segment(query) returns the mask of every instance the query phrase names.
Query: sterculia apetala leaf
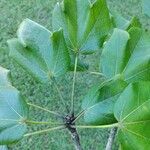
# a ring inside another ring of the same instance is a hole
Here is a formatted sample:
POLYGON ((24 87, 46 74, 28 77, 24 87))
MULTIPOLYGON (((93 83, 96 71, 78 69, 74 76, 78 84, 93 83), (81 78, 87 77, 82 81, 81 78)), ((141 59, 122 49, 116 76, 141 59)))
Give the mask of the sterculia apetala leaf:
POLYGON ((124 80, 128 83, 141 80, 150 80, 150 75, 149 77, 150 69, 150 62, 149 64, 150 56, 150 34, 138 28, 131 28, 128 32, 117 29, 115 29, 111 37, 106 43, 102 52, 101 58, 100 61, 100 69, 103 74, 108 78, 111 78, 119 74, 121 75, 124 80), (126 36, 125 40, 122 38, 126 36))
MULTIPOLYGON (((133 26, 140 26, 140 24, 136 18, 134 17, 129 21, 122 17, 116 13, 110 14, 109 9, 108 11, 106 0, 94 0, 96 1, 92 2, 89 0, 64 0, 60 3, 58 2, 55 7, 53 12, 52 23, 53 27, 53 31, 60 30, 58 29, 62 28, 64 32, 64 36, 70 53, 71 59, 71 66, 69 70, 74 70, 74 67, 75 53, 84 54, 90 54, 95 52, 100 49, 104 42, 107 36, 111 34, 113 28, 115 27, 127 30, 128 29, 133 26)), ((79 59, 77 70, 80 71, 84 71, 88 69, 88 66, 85 64, 80 60, 79 59)))
POLYGON ((94 125, 107 124, 116 122, 116 120, 113 115, 113 111, 115 102, 118 97, 127 85, 128 84, 121 79, 116 79, 114 80, 105 81, 102 83, 100 83, 91 88, 85 97, 82 104, 82 107, 85 112, 84 115, 84 119, 86 123, 94 125))
POLYGON ((150 71, 150 62, 149 64, 150 56, 150 34, 147 32, 142 31, 141 29, 136 27, 132 27, 127 31, 129 32, 118 29, 114 29, 114 31, 112 35, 109 40, 108 40, 104 46, 101 57, 100 62, 100 69, 101 71, 107 78, 105 82, 108 84, 102 84, 101 82, 102 86, 98 85, 96 90, 97 94, 94 93, 96 92, 90 92, 93 90, 91 89, 83 101, 83 109, 86 110, 85 113, 84 118, 85 116, 85 121, 89 124, 107 124, 112 123, 116 121, 114 118, 113 111, 113 107, 119 95, 118 93, 120 93, 121 95, 122 90, 130 83, 143 80, 145 81, 149 81, 150 79, 150 75, 149 77, 150 71), (117 90, 116 95, 113 94, 111 99, 104 98, 104 96, 101 91, 102 88, 106 88, 106 91, 111 95, 112 91, 113 91, 116 87, 117 85, 121 85, 120 88, 116 89, 117 90), (108 90, 110 86, 115 87, 110 89, 113 90, 111 91, 109 90, 108 90), (108 81, 108 83, 106 81, 107 81, 112 80, 111 85, 108 81), (92 96, 87 96, 91 93, 92 96), (89 104, 89 100, 91 104, 90 106, 89 104), (89 107, 85 107, 85 103, 87 106, 89 107), (120 84, 123 83, 125 84, 120 84))
POLYGON ((139 26, 140 23, 139 23, 137 19, 133 18, 129 21, 125 19, 116 13, 110 13, 107 6, 106 0, 97 0, 93 1, 87 0, 64 0, 60 3, 58 2, 55 7, 53 13, 53 17, 52 21, 53 29, 54 31, 60 29, 58 28, 62 28, 64 31, 64 36, 66 40, 68 48, 71 50, 69 51, 79 52, 83 54, 89 54, 99 50, 108 34, 111 33, 113 28, 115 27, 123 29, 128 29, 132 26, 139 26))
POLYGON ((66 44, 63 36, 63 32, 61 29, 52 33, 48 30, 42 26, 28 19, 25 19, 21 24, 17 32, 18 38, 16 39, 9 40, 8 43, 10 51, 10 56, 28 72, 35 78, 41 82, 46 82, 50 79, 54 77, 56 78, 66 73, 70 65, 70 58, 66 44))
POLYGON ((133 149, 141 150, 145 150, 149 149, 150 145, 150 82, 142 82, 138 83, 134 83, 129 85, 122 93, 115 104, 114 111, 115 116, 118 122, 119 129, 118 130, 118 138, 121 144, 122 150, 135 150, 133 149))
POLYGON ((53 12, 53 30, 58 30, 60 27, 63 28, 65 37, 68 47, 74 51, 79 51, 83 53, 91 53, 99 49, 99 48, 102 43, 103 39, 108 33, 109 32, 112 25, 109 13, 106 2, 105 0, 97 0, 93 2, 91 2, 88 0, 65 0, 61 3, 57 3, 53 12))
POLYGON ((19 91, 10 84, 9 79, 9 71, 1 67, 0 68, 0 145, 10 144, 16 142, 22 138, 25 133, 27 129, 27 125, 26 125, 25 121, 28 117, 28 107, 25 101, 25 98, 21 95, 19 91))

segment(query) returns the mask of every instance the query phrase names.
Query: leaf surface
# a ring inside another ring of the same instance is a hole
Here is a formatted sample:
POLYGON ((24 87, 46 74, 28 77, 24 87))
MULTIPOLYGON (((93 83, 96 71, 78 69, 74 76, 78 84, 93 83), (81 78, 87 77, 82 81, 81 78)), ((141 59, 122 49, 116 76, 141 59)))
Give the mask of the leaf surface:
POLYGON ((142 0, 142 7, 143 13, 150 17, 150 1, 148 0, 142 0))
POLYGON ((128 20, 126 19, 121 15, 117 12, 113 11, 111 11, 113 25, 115 29, 116 28, 124 30, 128 30, 133 27, 141 27, 141 24, 138 18, 136 17, 132 17, 132 18, 128 20))
POLYGON ((25 133, 27 129, 27 125, 26 125, 25 121, 28 117, 28 107, 23 96, 20 94, 18 90, 11 86, 11 85, 8 81, 8 73, 9 71, 1 67, 0 70, 0 80, 3 80, 3 82, 0 82, 0 145, 5 145, 10 144, 16 142, 22 138, 25 133))
POLYGON ((114 77, 115 75, 120 74, 123 70, 126 63, 125 55, 126 51, 126 46, 129 39, 129 34, 125 31, 118 29, 114 29, 114 31, 111 37, 107 43, 105 44, 101 57, 100 62, 102 73, 108 78, 114 77))
MULTIPOLYGON (((105 45, 103 50, 100 62, 100 68, 102 72, 107 78, 108 81, 114 79, 118 78, 122 80, 125 84, 120 84, 120 88, 117 88, 117 84, 111 85, 114 88, 110 88, 110 86, 106 85, 105 84, 103 88, 107 91, 106 94, 107 95, 111 94, 114 90, 115 88, 118 92, 120 91, 119 95, 127 85, 133 82, 144 80, 145 81, 149 81, 150 79, 150 62, 149 64, 150 58, 150 34, 136 27, 132 27, 127 31, 129 32, 118 29, 114 29, 114 31, 112 35, 105 45)), ((91 109, 88 109, 85 113, 84 118, 85 116, 85 121, 89 124, 95 124, 99 125, 100 124, 109 123, 108 121, 109 119, 105 119, 106 117, 102 119, 102 116, 108 116, 113 118, 113 107, 115 102, 114 98, 117 100, 117 96, 112 98, 112 102, 111 104, 111 99, 109 99, 109 104, 107 97, 103 98, 103 94, 100 92, 102 87, 100 87, 100 83, 95 89, 91 89, 86 96, 83 101, 83 106, 86 104, 91 109), (104 102, 100 99, 106 100, 108 101, 104 102)), ((110 122, 110 124, 112 120, 110 118, 110 122)))
POLYGON ((0 66, 0 86, 5 86, 10 85, 9 76, 9 70, 6 69, 0 66))
POLYGON ((37 79, 42 82, 46 82, 52 77, 56 77, 56 78, 62 75, 67 72, 68 69, 70 64, 70 57, 68 51, 63 35, 63 31, 61 30, 52 33, 42 26, 28 19, 25 19, 20 26, 18 32, 18 39, 13 39, 8 41, 9 46, 10 50, 10 56, 28 72, 31 74, 37 79))
POLYGON ((111 78, 118 74, 122 74, 123 77, 124 75, 124 80, 129 83, 132 82, 142 80, 149 80, 150 78, 148 74, 150 73, 150 68, 149 64, 150 56, 150 34, 141 30, 142 29, 136 28, 132 28, 128 31, 130 36, 130 38, 123 38, 124 36, 128 34, 126 31, 122 31, 118 29, 115 29, 112 36, 111 37, 105 45, 102 54, 100 64, 100 68, 103 74, 107 76, 109 78, 111 78))
POLYGON ((119 95, 124 89, 127 85, 126 82, 125 82, 120 79, 115 79, 117 80, 104 81, 103 83, 99 84, 98 84, 89 90, 82 103, 82 107, 85 112, 84 115, 84 119, 87 124, 97 125, 103 124, 107 124, 116 122, 116 119, 114 118, 113 111, 114 105, 119 95))
POLYGON ((146 80, 150 80, 150 75, 149 77, 150 71, 150 39, 150 34, 146 32, 142 32, 140 37, 135 38, 135 44, 137 41, 137 43, 134 47, 134 49, 127 64, 123 71, 124 77, 127 82, 133 82, 143 80, 148 81, 146 80), (139 40, 136 39, 138 38, 139 40))
POLYGON ((118 137, 122 146, 122 150, 132 150, 136 149, 145 150, 149 147, 150 147, 150 109, 150 83, 148 82, 141 82, 139 83, 134 83, 129 85, 120 96, 116 103, 114 108, 114 112, 115 116, 119 123, 119 126, 118 137))
POLYGON ((0 150, 8 150, 7 146, 6 145, 2 145, 1 147, 0 145, 0 150))
POLYGON ((90 53, 95 51, 99 49, 103 41, 103 39, 109 32, 112 27, 111 19, 110 18, 109 13, 106 2, 105 0, 97 0, 93 2, 91 2, 87 0, 65 0, 61 3, 57 3, 53 12, 53 29, 57 31, 60 27, 64 29, 65 38, 67 42, 68 47, 72 50, 79 51, 85 53, 90 53))

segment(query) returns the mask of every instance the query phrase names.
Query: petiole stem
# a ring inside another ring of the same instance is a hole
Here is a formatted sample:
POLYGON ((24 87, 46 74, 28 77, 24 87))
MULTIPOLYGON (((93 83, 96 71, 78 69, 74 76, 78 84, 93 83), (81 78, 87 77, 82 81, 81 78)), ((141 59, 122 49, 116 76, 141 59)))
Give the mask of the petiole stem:
POLYGON ((35 104, 29 103, 27 103, 28 105, 39 109, 52 114, 58 117, 63 118, 63 116, 62 116, 56 112, 48 110, 48 109, 42 107, 35 104))
POLYGON ((78 58, 78 54, 76 54, 74 67, 74 71, 73 80, 72 87, 71 100, 71 114, 74 115, 74 100, 75 86, 76 76, 77 68, 78 58))
POLYGON ((83 111, 82 111, 78 114, 77 115, 74 120, 73 123, 74 123, 78 120, 84 115, 85 111, 84 109, 83 111))
POLYGON ((116 124, 104 125, 94 126, 90 126, 86 125, 88 126, 81 125, 77 125, 74 127, 79 128, 92 129, 96 128, 94 129, 98 128, 97 129, 103 128, 107 128, 118 127, 118 123, 114 123, 116 124))
POLYGON ((62 124, 51 122, 42 122, 29 120, 27 120, 24 122, 31 124, 42 124, 55 125, 62 125, 62 124))
POLYGON ((39 134, 45 133, 56 130, 65 129, 65 127, 63 126, 59 126, 57 127, 51 128, 43 130, 38 131, 25 134, 24 137, 26 137, 39 134))
POLYGON ((108 140, 106 147, 106 149, 104 150, 112 150, 114 139, 115 141, 115 137, 117 132, 117 128, 115 127, 113 127, 110 132, 108 140))

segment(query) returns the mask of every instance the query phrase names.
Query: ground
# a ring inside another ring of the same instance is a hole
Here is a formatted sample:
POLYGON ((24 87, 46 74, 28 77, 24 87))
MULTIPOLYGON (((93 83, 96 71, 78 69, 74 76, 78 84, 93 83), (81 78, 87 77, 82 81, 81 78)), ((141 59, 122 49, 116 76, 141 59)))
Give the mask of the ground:
MULTIPOLYGON (((29 99, 26 100, 41 105, 53 110, 57 110, 64 111, 62 106, 59 100, 58 95, 53 87, 49 85, 42 85, 34 81, 32 77, 25 74, 24 70, 12 62, 8 57, 8 50, 6 41, 11 38, 16 36, 16 31, 19 25, 24 18, 29 18, 43 25, 51 31, 51 12, 54 6, 57 1, 55 0, 0 0, 0 47, 4 48, 0 52, 0 64, 4 67, 9 68, 12 72, 12 81, 13 85, 17 88, 29 99)), ((60 131, 56 132, 53 132, 42 135, 25 138, 16 144, 14 145, 10 145, 9 148, 11 150, 49 150, 73 150, 72 142, 69 134, 65 131, 60 131)), ((142 24, 145 28, 150 28, 150 19, 142 14, 141 4, 140 0, 108 0, 109 8, 117 11, 127 18, 136 15, 140 20, 142 24)), ((107 135, 107 131, 101 130, 92 129, 84 130, 79 130, 82 146, 84 150, 103 150, 106 143, 107 135)), ((81 102, 87 91, 95 81, 95 77, 88 75, 84 73, 78 73, 77 77, 75 97, 76 112, 80 112, 81 102)), ((70 102, 70 90, 72 78, 71 72, 60 84, 60 88, 64 94, 63 94, 66 101, 69 106, 70 102)), ((34 109, 30 110, 31 118, 38 120, 43 120, 48 118, 48 114, 42 112, 34 109)), ((83 58, 87 63, 92 62, 92 70, 96 71, 99 58, 95 59, 96 56, 90 56, 92 57, 83 58)), ((29 130, 38 130, 42 128, 38 127, 34 126, 29 130)), ((114 146, 114 150, 118 147, 114 146)))

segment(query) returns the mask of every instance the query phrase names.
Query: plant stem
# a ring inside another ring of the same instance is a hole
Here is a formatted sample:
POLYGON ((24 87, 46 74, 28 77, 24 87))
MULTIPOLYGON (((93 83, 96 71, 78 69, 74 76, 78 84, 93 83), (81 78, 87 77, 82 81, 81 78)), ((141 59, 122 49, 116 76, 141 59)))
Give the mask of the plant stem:
POLYGON ((35 135, 45 133, 56 130, 62 129, 66 128, 63 126, 60 126, 56 127, 47 129, 34 132, 25 134, 24 137, 35 135))
POLYGON ((75 60, 74 69, 73 82, 72 87, 71 100, 71 113, 74 117, 74 100, 75 86, 76 76, 77 68, 78 58, 78 54, 76 54, 75 60))
POLYGON ((82 150, 80 142, 80 139, 77 131, 76 128, 71 128, 70 131, 73 142, 76 150, 82 150))
POLYGON ((74 127, 79 128, 88 128, 86 129, 90 128, 88 129, 101 128, 107 128, 118 127, 118 123, 114 123, 116 124, 104 125, 95 126, 91 126, 77 125, 74 127))
POLYGON ((28 105, 39 109, 50 113, 58 117, 63 118, 63 116, 62 116, 56 112, 48 110, 48 109, 42 107, 31 103, 27 103, 28 105))
POLYGON ((63 105, 66 109, 67 112, 69 112, 68 106, 66 105, 63 97, 61 92, 59 88, 56 80, 55 79, 54 77, 52 80, 56 89, 58 93, 60 98, 63 105))
POLYGON ((117 131, 117 127, 115 127, 111 129, 110 133, 106 147, 106 149, 104 150, 112 150, 113 142, 114 142, 117 131))

